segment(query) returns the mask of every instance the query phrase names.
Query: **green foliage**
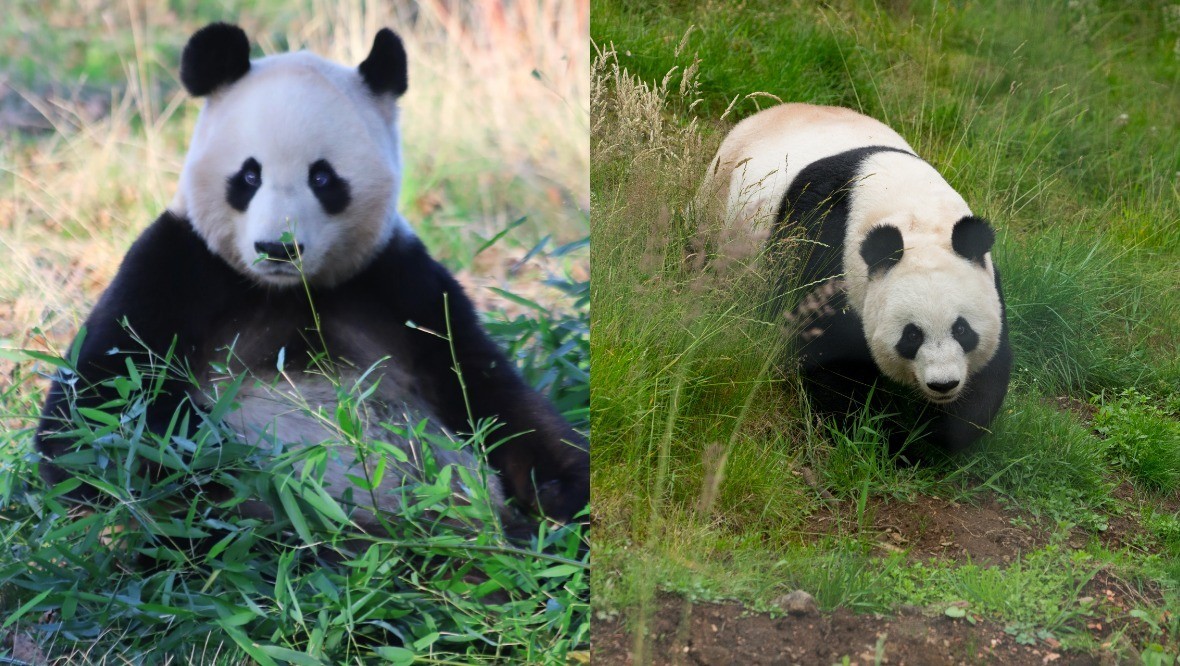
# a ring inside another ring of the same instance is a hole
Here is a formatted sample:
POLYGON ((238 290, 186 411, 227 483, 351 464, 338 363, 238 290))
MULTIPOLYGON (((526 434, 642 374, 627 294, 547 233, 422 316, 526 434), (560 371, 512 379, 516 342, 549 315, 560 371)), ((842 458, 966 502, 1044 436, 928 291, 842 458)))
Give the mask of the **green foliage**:
MULTIPOLYGON (((511 358, 515 359, 527 382, 547 395, 576 428, 585 429, 589 426, 590 350, 589 281, 554 276, 545 280, 545 284, 556 289, 570 300, 570 310, 554 312, 534 301, 502 289, 492 289, 508 301, 526 307, 528 311, 511 318, 495 316, 486 323, 489 333, 502 343, 511 358)), ((543 253, 556 259, 587 252, 589 237, 548 250, 547 237, 527 253, 527 258, 543 253)))
POLYGON ((1112 485, 1105 472, 1105 460, 1099 441, 1075 420, 1039 399, 1018 394, 1009 396, 1002 419, 998 419, 992 436, 984 440, 970 462, 975 475, 981 479, 981 485, 1011 499, 1015 506, 1055 519, 1094 528, 1105 526, 1100 512, 1108 502, 1112 485))
POLYGON ((1006 567, 986 566, 970 563, 961 565, 939 562, 918 562, 888 569, 880 585, 891 589, 881 595, 897 602, 926 607, 960 604, 967 611, 964 616, 979 615, 1005 621, 1014 631, 1069 633, 1077 632, 1076 620, 1089 612, 1075 600, 1078 593, 1094 574, 1094 569, 1084 558, 1060 552, 1055 546, 1027 553, 1024 558, 1006 567))
MULTIPOLYGON (((853 70, 847 56, 858 47, 849 35, 833 30, 828 21, 840 20, 832 15, 816 20, 800 20, 799 14, 774 1, 745 2, 740 12, 723 3, 707 3, 691 12, 668 11, 675 2, 595 2, 592 12, 591 38, 602 48, 613 43, 621 49, 620 64, 644 80, 657 82, 669 74, 675 84, 684 74, 683 53, 696 54, 709 64, 697 72, 701 103, 693 107, 702 117, 719 117, 732 106, 739 118, 786 99, 786 90, 795 92, 794 98, 805 98, 828 104, 855 105, 857 84, 867 84, 867 62, 853 70)), ((674 105, 687 104, 693 100, 673 99, 674 105)))
MULTIPOLYGON (((361 534, 354 521, 366 491, 407 463, 406 454, 393 445, 367 439, 363 426, 368 392, 362 384, 338 386, 335 413, 311 412, 339 437, 322 445, 289 448, 281 441, 258 447, 242 443, 222 424, 244 383, 258 381, 242 376, 225 386, 199 422, 174 420, 166 437, 146 430, 145 408, 159 391, 163 376, 185 372, 169 358, 146 357, 109 382, 121 397, 103 406, 73 409, 70 435, 82 442, 78 450, 55 460, 75 478, 50 490, 42 485, 32 456, 5 459, 0 542, 11 556, 0 562, 0 606, 9 622, 53 610, 54 621, 38 625, 61 646, 130 659, 189 655, 212 636, 258 663, 410 662, 459 655, 470 661, 564 662, 564 655, 588 644, 588 552, 582 527, 540 525, 527 541, 509 538, 488 494, 485 480, 464 467, 440 466, 430 454, 420 460, 421 482, 408 482, 402 490, 402 510, 382 519, 383 530, 361 534), (378 465, 357 465, 353 494, 340 501, 322 477, 328 458, 378 460, 378 465), (101 496, 94 512, 72 512, 62 495, 85 482, 101 496), (273 511, 273 518, 257 515, 258 499, 273 511), (149 463, 162 471, 152 477, 143 473, 149 463), (210 492, 220 484, 229 494, 210 492)), ((510 344, 529 377, 549 378, 549 388, 577 412, 587 409, 586 302, 582 298, 566 322, 540 309, 494 326, 497 337, 510 344)), ((421 423, 387 424, 392 436, 417 439, 440 449, 461 446, 478 452, 496 443, 486 427, 457 443, 421 423)), ((29 450, 31 428, 0 434, 2 450, 29 450)), ((568 284, 571 295, 586 291, 586 284, 568 284)), ((72 361, 43 358, 68 369, 72 361)))
POLYGON ((1149 489, 1171 493, 1180 487, 1180 414, 1167 412, 1154 404, 1153 399, 1132 388, 1125 388, 1112 398, 1095 399, 1100 405, 1094 417, 1094 429, 1106 438, 1106 452, 1111 461, 1149 489))
POLYGON ((828 489, 837 497, 854 497, 858 502, 858 515, 862 512, 868 496, 891 496, 903 498, 931 484, 929 469, 909 464, 907 454, 914 455, 909 445, 921 435, 920 427, 912 432, 907 443, 896 451, 891 451, 888 436, 884 429, 895 414, 874 414, 867 407, 844 429, 829 425, 826 434, 831 442, 830 449, 825 446, 822 472, 828 489))
POLYGON ((1160 372, 1147 359, 1151 352, 1131 332, 1143 326, 1147 296, 1141 287, 1130 286, 1123 278, 1129 269, 1126 253, 1117 251, 1103 241, 1077 241, 1063 232, 1052 232, 1027 241, 1005 240, 997 251, 997 261, 1002 266, 1012 345, 1017 352, 1014 373, 1015 382, 1043 395, 1085 395, 1108 388, 1141 382, 1160 372))

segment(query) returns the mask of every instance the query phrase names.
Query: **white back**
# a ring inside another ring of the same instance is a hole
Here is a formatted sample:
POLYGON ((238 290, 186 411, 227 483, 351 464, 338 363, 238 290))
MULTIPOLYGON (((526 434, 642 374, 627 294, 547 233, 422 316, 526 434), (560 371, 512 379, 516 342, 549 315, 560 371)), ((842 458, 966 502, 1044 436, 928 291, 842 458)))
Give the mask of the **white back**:
POLYGON ((795 103, 789 103, 766 109, 739 122, 726 137, 710 164, 701 194, 710 204, 712 214, 723 218, 723 228, 737 235, 754 238, 760 248, 768 237, 781 200, 789 185, 801 170, 815 161, 858 147, 876 145, 893 147, 913 152, 908 143, 897 133, 879 121, 846 108, 795 103))

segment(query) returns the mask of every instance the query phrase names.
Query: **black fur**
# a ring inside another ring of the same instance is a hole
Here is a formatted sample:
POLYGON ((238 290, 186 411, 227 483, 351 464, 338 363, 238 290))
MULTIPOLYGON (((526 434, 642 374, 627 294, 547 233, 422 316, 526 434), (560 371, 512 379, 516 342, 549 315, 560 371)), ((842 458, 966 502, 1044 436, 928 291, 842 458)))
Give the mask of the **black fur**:
POLYGON ((895 226, 885 225, 872 229, 865 237, 861 244, 859 252, 869 268, 870 276, 887 271, 900 261, 904 252, 902 234, 895 226))
POLYGON ((180 78, 187 91, 194 97, 206 96, 222 86, 231 84, 245 75, 250 70, 249 41, 243 30, 237 26, 225 23, 212 23, 197 31, 191 36, 182 53, 180 78))
MULTIPOLYGON (((589 461, 587 444, 543 398, 524 383, 507 358, 483 331, 473 306, 449 272, 430 257, 418 239, 391 241, 362 272, 339 286, 311 291, 322 322, 345 321, 350 331, 385 341, 382 351, 405 363, 416 380, 416 387, 445 427, 457 433, 472 430, 448 343, 433 334, 407 327, 407 321, 435 332, 448 331, 445 308, 449 308, 449 324, 474 419, 495 419, 502 425, 495 439, 515 435, 489 452, 489 460, 505 481, 505 491, 524 506, 562 520, 573 517, 589 501, 589 461)), ((175 342, 176 354, 192 369, 206 368, 220 346, 230 344, 235 328, 251 321, 266 321, 264 329, 248 331, 253 335, 265 334, 266 349, 273 349, 271 364, 280 348, 285 348, 288 368, 323 350, 311 346, 312 314, 303 288, 277 289, 258 286, 211 252, 186 219, 165 212, 132 246, 112 283, 86 321, 86 334, 76 363, 82 384, 95 387, 78 397, 78 406, 98 406, 116 397, 114 389, 101 384, 109 378, 126 375, 126 360, 142 348, 119 322, 124 320, 149 349, 162 355, 175 342)), ((70 451, 76 442, 63 431, 69 407, 66 386, 59 380, 52 385, 36 438, 44 478, 52 485, 68 477, 52 460, 70 451)), ((147 424, 153 433, 164 433, 176 409, 194 409, 186 399, 189 383, 172 377, 165 382, 162 394, 148 407, 147 424)), ((84 486, 72 493, 76 499, 93 500, 94 490, 84 486)), ((330 352, 337 343, 329 330, 325 342, 330 352)))
POLYGON ((308 185, 327 213, 333 215, 343 212, 349 205, 351 201, 351 188, 348 181, 339 176, 328 161, 324 159, 320 159, 309 166, 308 185))
POLYGON ((955 225, 952 232, 952 248, 957 254, 983 266, 984 255, 990 251, 994 243, 995 237, 994 232, 987 221, 974 216, 967 216, 958 221, 955 225))
MULTIPOLYGON (((773 240, 779 240, 797 234, 801 228, 806 237, 816 242, 816 249, 808 255, 801 274, 802 284, 819 283, 842 273, 842 259, 836 266, 831 263, 832 248, 843 248, 849 212, 848 195, 854 185, 861 166, 868 157, 881 152, 896 152, 908 155, 913 154, 893 147, 869 146, 848 151, 813 163, 804 168, 792 182, 784 194, 777 213, 773 240)), ((788 290, 794 285, 785 284, 781 286, 788 290)))
POLYGON ((376 94, 392 93, 396 97, 402 96, 408 88, 408 77, 407 56, 401 39, 393 32, 387 28, 382 28, 375 37, 371 52, 358 68, 359 72, 370 89, 376 94))
MULTIPOLYGON (((815 410, 846 426, 867 406, 872 415, 897 414, 888 425, 891 446, 897 451, 912 432, 923 428, 925 440, 945 450, 962 450, 985 433, 1006 395, 1012 361, 1004 303, 997 269, 994 280, 1000 296, 1002 323, 999 348, 990 362, 971 377, 959 399, 947 405, 935 405, 916 395, 913 389, 893 383, 882 375, 871 355, 860 317, 847 304, 845 293, 836 293, 795 337, 795 349, 805 389, 815 410)), ((843 252, 852 194, 865 159, 880 152, 912 153, 894 148, 872 146, 855 149, 823 159, 805 167, 788 187, 779 209, 773 238, 779 239, 801 234, 812 242, 801 271, 794 275, 784 275, 779 282, 780 294, 798 293, 800 287, 825 282, 844 273, 843 252)), ((865 259, 871 266, 881 260, 887 260, 894 250, 877 252, 874 248, 865 259)), ((978 250, 977 227, 973 221, 963 228, 971 230, 969 246, 978 250)), ((978 343, 978 335, 968 326, 959 344, 978 343)), ((883 245, 889 250, 896 239, 888 238, 883 245)), ((911 351, 899 341, 899 353, 911 351)))
POLYGON ((914 360, 925 339, 923 331, 913 323, 909 323, 904 327, 901 337, 895 345, 895 349, 901 357, 910 360, 914 360))
POLYGON ((261 186, 262 166, 252 157, 246 159, 238 171, 227 179, 226 200, 231 207, 240 212, 246 211, 252 198, 261 186))
POLYGON ((966 319, 960 316, 952 326, 952 335, 960 344, 965 353, 969 353, 977 347, 979 340, 979 336, 974 330, 966 319))

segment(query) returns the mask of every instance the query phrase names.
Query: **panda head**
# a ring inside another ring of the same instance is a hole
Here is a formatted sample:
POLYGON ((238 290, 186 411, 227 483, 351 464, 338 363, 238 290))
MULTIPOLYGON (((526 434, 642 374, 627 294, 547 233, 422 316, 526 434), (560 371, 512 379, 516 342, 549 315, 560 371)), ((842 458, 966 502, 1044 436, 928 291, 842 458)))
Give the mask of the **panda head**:
POLYGON ((198 119, 180 179, 179 191, 171 206, 174 213, 188 218, 213 252, 258 283, 276 287, 293 286, 305 279, 311 284, 334 285, 359 272, 395 233, 411 233, 396 211, 402 169, 398 128, 398 99, 407 88, 407 57, 400 39, 388 29, 378 31, 369 56, 357 67, 346 67, 305 52, 274 55, 251 61, 246 34, 236 26, 216 22, 194 33, 182 53, 181 81, 193 96, 207 98, 198 119))
POLYGON ((1002 325, 1002 308, 989 255, 995 235, 987 221, 969 215, 954 223, 949 245, 939 242, 908 246, 897 226, 877 226, 864 237, 858 251, 869 268, 862 316, 866 337, 874 360, 886 377, 918 389, 931 403, 947 404, 970 392, 970 377, 990 361, 999 347, 1002 325))

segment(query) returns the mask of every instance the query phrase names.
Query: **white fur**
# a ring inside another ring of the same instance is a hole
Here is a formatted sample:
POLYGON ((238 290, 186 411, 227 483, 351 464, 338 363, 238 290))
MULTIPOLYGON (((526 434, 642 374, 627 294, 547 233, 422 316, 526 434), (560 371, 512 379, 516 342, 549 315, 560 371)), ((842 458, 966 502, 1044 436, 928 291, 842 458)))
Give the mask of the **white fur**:
MULTIPOLYGON (((277 445, 288 452, 311 446, 326 446, 327 454, 321 481, 327 491, 339 500, 352 487, 353 519, 365 529, 377 529, 379 524, 374 515, 397 516, 402 508, 401 488, 410 483, 430 481, 423 455, 432 455, 438 470, 448 465, 469 470, 472 479, 486 479, 489 501, 497 509, 505 504, 499 479, 484 466, 473 451, 452 440, 426 408, 415 399, 407 378, 400 376, 396 369, 371 374, 360 389, 349 391, 354 396, 371 387, 379 377, 374 395, 357 405, 364 428, 359 440, 344 433, 337 420, 338 388, 321 375, 297 372, 286 377, 255 378, 246 382, 234 397, 239 407, 227 414, 224 423, 246 442, 269 449, 277 445), (356 488, 349 476, 373 479, 383 458, 385 467, 378 485, 371 494, 356 488), (407 461, 373 452, 371 442, 389 443, 406 455, 407 461), (426 424, 422 438, 411 435, 423 420, 426 424)), ((470 502, 471 492, 456 471, 452 477, 451 487, 458 502, 470 502)), ((216 377, 205 380, 206 401, 213 401, 225 387, 216 377)), ((358 379, 359 373, 345 373, 338 384, 348 390, 358 379)), ((247 510, 262 518, 268 508, 256 503, 247 510)), ((304 475, 306 466, 302 458, 295 466, 296 475, 304 475)))
POLYGON ((256 262, 255 242, 278 242, 285 231, 293 234, 295 241, 303 244, 302 271, 310 282, 331 286, 355 274, 392 235, 413 233, 397 212, 402 166, 397 104, 393 95, 374 95, 364 83, 358 71, 305 52, 269 56, 254 61, 244 78, 211 94, 198 119, 171 211, 189 218, 213 251, 263 283, 286 287, 300 283, 299 274, 280 265, 256 262), (339 215, 328 215, 307 185, 309 164, 325 158, 351 186, 351 204, 339 215), (243 214, 226 202, 226 182, 250 156, 262 164, 262 185, 243 214))
MULTIPOLYGON (((891 151, 878 153, 866 159, 855 179, 843 251, 844 279, 848 303, 862 319, 865 335, 878 368, 889 378, 920 390, 931 402, 951 402, 969 388, 968 378, 996 355, 1001 331, 1001 310, 990 253, 984 256, 982 267, 954 253, 950 242, 954 224, 972 212, 965 201, 932 166, 916 157, 891 151), (875 226, 894 225, 902 232, 904 251, 902 260, 883 275, 869 277, 868 268, 860 254, 861 241, 875 226), (914 361, 901 358, 895 348, 907 322, 921 327, 926 337, 914 361), (965 354, 950 330, 958 316, 966 318, 980 338, 974 351, 965 354), (960 382, 957 388, 945 394, 930 390, 926 383, 960 382)), ((726 227, 765 242, 784 194, 799 172, 814 161, 862 146, 886 146, 914 152, 901 136, 878 121, 847 109, 786 103, 754 115, 740 122, 723 142, 711 165, 701 194, 714 197, 713 214, 723 214, 726 227)))
POLYGON ((813 162, 860 146, 877 145, 894 147, 913 152, 908 143, 894 131, 878 121, 845 108, 792 103, 769 108, 739 122, 725 138, 712 161, 700 194, 713 214, 722 216, 725 232, 735 237, 754 239, 760 248, 768 237, 781 200, 789 185, 800 171, 813 162))

